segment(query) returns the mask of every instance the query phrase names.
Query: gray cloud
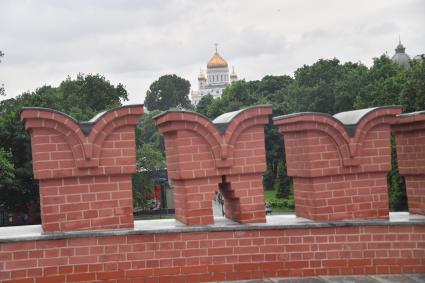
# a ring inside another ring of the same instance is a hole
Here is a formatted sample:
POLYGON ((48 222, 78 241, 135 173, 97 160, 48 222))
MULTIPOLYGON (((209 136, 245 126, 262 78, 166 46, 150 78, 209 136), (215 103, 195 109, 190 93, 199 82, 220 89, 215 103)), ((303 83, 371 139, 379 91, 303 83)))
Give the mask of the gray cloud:
POLYGON ((397 27, 394 23, 390 22, 385 22, 383 23, 372 25, 368 27, 367 28, 366 32, 371 35, 377 35, 377 36, 381 35, 385 35, 390 34, 392 35, 397 32, 397 27))

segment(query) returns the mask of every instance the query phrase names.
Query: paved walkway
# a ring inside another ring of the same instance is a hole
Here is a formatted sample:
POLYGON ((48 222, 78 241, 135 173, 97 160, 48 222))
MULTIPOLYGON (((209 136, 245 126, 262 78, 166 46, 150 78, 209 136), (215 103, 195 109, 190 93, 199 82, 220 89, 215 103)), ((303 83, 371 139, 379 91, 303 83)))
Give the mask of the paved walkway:
POLYGON ((385 275, 356 276, 321 276, 315 277, 293 278, 276 278, 253 280, 231 281, 226 281, 226 283, 425 283, 425 272, 420 274, 407 274, 385 275))

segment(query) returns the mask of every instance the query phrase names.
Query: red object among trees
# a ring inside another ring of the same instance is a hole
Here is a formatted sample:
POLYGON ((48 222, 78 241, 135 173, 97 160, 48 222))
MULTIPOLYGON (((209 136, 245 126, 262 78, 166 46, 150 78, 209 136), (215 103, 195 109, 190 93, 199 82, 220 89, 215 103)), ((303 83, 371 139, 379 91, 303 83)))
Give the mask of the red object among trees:
POLYGON ((160 201, 161 199, 161 187, 159 183, 157 183, 156 185, 155 183, 154 190, 154 198, 156 201, 160 201))
POLYGON ((135 136, 134 126, 139 123, 139 119, 143 114, 143 105, 120 107, 97 116, 88 122, 78 122, 65 114, 50 109, 36 108, 24 108, 21 114, 21 118, 31 135, 34 177, 39 181, 42 225, 45 232, 51 232, 115 228, 133 228, 133 214, 131 174, 135 173, 136 169, 135 136))
POLYGON ((310 219, 322 221, 352 219, 388 218, 389 214, 387 183, 387 173, 391 167, 390 125, 395 121, 395 115, 401 112, 400 107, 382 107, 343 112, 332 116, 320 113, 298 113, 274 118, 274 122, 284 136, 288 175, 294 177, 294 187, 296 215, 310 219))
POLYGON ((256 106, 242 110, 226 113, 218 117, 212 122, 205 117, 196 113, 183 111, 169 111, 154 117, 159 130, 164 134, 168 175, 172 182, 176 215, 176 219, 188 225, 213 224, 212 206, 211 202, 218 189, 225 198, 225 213, 227 217, 241 223, 258 222, 265 222, 264 199, 262 181, 262 175, 266 169, 264 134, 264 125, 268 123, 272 111, 271 106, 256 106))

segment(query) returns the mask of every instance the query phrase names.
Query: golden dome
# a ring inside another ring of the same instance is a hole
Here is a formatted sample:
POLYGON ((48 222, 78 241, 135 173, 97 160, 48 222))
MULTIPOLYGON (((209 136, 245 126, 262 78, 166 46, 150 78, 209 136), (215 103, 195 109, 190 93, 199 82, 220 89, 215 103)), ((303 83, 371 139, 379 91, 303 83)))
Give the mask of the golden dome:
POLYGON ((215 52, 213 56, 209 61, 207 65, 207 68, 217 68, 228 67, 228 63, 220 56, 218 52, 215 52))

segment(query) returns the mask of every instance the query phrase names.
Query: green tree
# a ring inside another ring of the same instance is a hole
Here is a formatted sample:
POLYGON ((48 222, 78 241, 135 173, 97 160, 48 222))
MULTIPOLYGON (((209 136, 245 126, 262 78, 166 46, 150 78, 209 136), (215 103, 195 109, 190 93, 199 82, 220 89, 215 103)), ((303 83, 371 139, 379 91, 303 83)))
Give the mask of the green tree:
POLYGON ((73 116, 78 120, 89 120, 100 111, 121 106, 123 101, 129 100, 127 92, 122 84, 118 84, 117 86, 112 85, 104 76, 96 75, 90 75, 78 74, 76 80, 73 80, 69 77, 64 81, 60 85, 56 90, 61 100, 57 106, 59 108, 73 116))
POLYGON ((8 160, 12 162, 14 169, 14 180, 13 184, 1 188, 0 199, 0 205, 11 211, 16 211, 22 209, 28 203, 38 203, 38 183, 33 179, 31 148, 29 136, 25 131, 19 117, 19 109, 7 111, 1 107, 5 104, 3 100, 0 104, 0 147, 12 155, 8 156, 8 160))
POLYGON ((155 124, 153 117, 162 112, 158 110, 154 110, 143 115, 139 124, 136 130, 136 143, 138 150, 145 144, 150 144, 157 150, 164 153, 164 147, 162 134, 159 131, 155 124))
POLYGON ((392 61, 387 55, 383 55, 378 58, 374 58, 374 65, 368 70, 367 77, 367 81, 362 92, 357 96, 354 104, 354 108, 365 108, 382 106, 387 105, 400 105, 400 97, 407 80, 405 69, 392 61))
POLYGON ((288 86, 286 93, 282 97, 281 104, 278 108, 284 113, 288 113, 309 111, 333 114, 343 111, 352 110, 357 96, 361 95, 365 92, 364 87, 367 81, 367 67, 361 64, 348 62, 349 63, 341 64, 338 59, 328 60, 321 59, 310 66, 305 65, 295 71, 295 79, 293 83, 288 86))
POLYGON ((288 92, 288 87, 293 83, 294 79, 290 77, 285 75, 286 76, 266 76, 259 82, 257 92, 259 101, 263 104, 273 104, 273 115, 277 116, 285 114, 283 107, 283 103, 287 96, 288 92))
POLYGON ((335 88, 335 83, 341 76, 341 66, 338 59, 326 60, 320 59, 319 61, 310 66, 305 65, 295 71, 295 81, 289 88, 288 98, 286 99, 287 107, 283 110, 287 113, 305 111, 318 111, 326 113, 332 113, 335 100, 334 90, 335 88))
POLYGON ((275 100, 275 94, 282 90, 287 88, 288 85, 292 83, 293 79, 289 76, 285 75, 281 76, 268 75, 257 81, 247 83, 252 83, 252 89, 253 95, 257 101, 264 104, 269 103, 275 100))
POLYGON ((0 208, 4 207, 9 208, 11 206, 6 204, 16 202, 15 199, 19 194, 19 188, 16 187, 15 170, 13 162, 13 157, 11 152, 7 151, 0 147, 0 190, 1 194, 0 201, 0 208))
POLYGON ((206 94, 208 95, 203 96, 200 100, 196 106, 196 112, 197 112, 203 115, 208 116, 208 111, 210 107, 214 100, 213 96, 210 94, 206 94))
POLYGON ((183 108, 190 108, 191 104, 188 96, 190 88, 190 83, 188 80, 181 78, 176 75, 164 75, 150 85, 149 89, 146 94, 144 104, 149 111, 156 110, 167 110, 174 107, 183 108))
POLYGON ((268 170, 263 174, 263 178, 262 182, 263 184, 263 188, 266 190, 273 190, 274 188, 275 177, 273 173, 273 171, 268 168, 268 170))
POLYGON ((79 120, 88 120, 98 113, 121 105, 121 100, 127 100, 127 92, 121 84, 114 86, 102 76, 98 75, 87 75, 79 74, 75 80, 68 78, 57 87, 44 86, 32 92, 27 92, 15 98, 4 100, 0 102, 0 147, 12 154, 12 161, 15 171, 14 185, 9 187, 7 193, 2 189, 0 196, 0 204, 13 211, 18 210, 22 207, 31 202, 38 203, 38 184, 33 177, 31 149, 30 139, 21 122, 19 113, 23 107, 45 107, 54 109, 69 114, 79 120))
POLYGON ((0 190, 8 190, 8 187, 12 186, 14 182, 15 177, 13 161, 12 160, 12 155, 9 151, 5 151, 4 149, 0 147, 0 190))
POLYGON ((416 111, 425 110, 425 59, 420 59, 411 61, 411 68, 406 71, 406 82, 402 91, 400 100, 405 112, 411 112, 416 111))
MULTIPOLYGON (((285 154, 284 155, 283 137, 279 132, 276 126, 273 125, 271 121, 266 125, 265 132, 265 146, 266 150, 267 170, 263 177, 263 183, 265 186, 265 188, 273 189, 275 186, 275 180, 277 176, 278 172, 278 166, 282 163, 286 163, 285 154)), ((280 178, 289 178, 284 170, 285 175, 280 178)))
POLYGON ((155 148, 155 146, 151 144, 147 143, 142 145, 142 146, 138 152, 138 167, 143 170, 146 171, 155 171, 164 170, 166 167, 165 163, 165 159, 162 153, 162 152, 155 148))
POLYGON ((279 162, 275 184, 276 196, 279 198, 287 198, 289 197, 291 193, 290 186, 290 180, 287 175, 285 166, 283 162, 279 162))
POLYGON ((244 80, 240 80, 235 82, 234 82, 225 89, 221 98, 222 102, 222 106, 224 107, 223 111, 226 112, 237 110, 244 107, 250 106, 255 104, 259 104, 258 99, 256 95, 256 89, 259 81, 252 81, 248 82, 244 80))
POLYGON ((364 86, 368 83, 368 69, 365 65, 358 63, 354 63, 348 62, 344 64, 343 63, 341 71, 342 71, 341 79, 335 82, 335 86, 334 93, 335 97, 333 109, 333 114, 345 111, 349 111, 354 109, 355 99, 359 96, 363 96, 366 91, 364 86))

